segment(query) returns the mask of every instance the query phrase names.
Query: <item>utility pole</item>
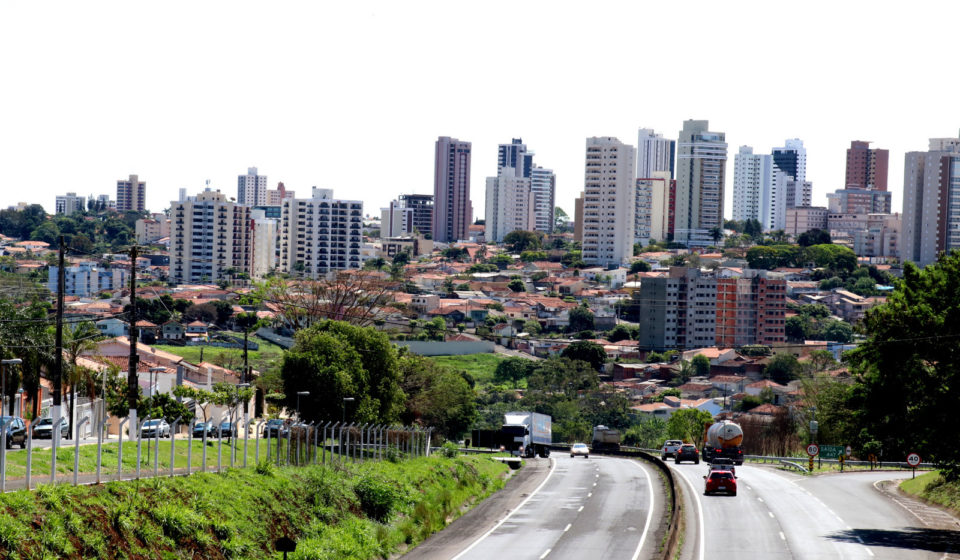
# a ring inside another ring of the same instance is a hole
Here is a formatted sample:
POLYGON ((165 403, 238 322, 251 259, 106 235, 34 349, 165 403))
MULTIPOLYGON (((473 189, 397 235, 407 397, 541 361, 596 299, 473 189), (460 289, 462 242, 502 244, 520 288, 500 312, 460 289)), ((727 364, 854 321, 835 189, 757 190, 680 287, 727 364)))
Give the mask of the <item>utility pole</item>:
POLYGON ((138 255, 138 247, 135 245, 130 248, 130 300, 131 310, 129 320, 129 335, 130 349, 128 367, 127 389, 129 408, 128 416, 129 420, 130 433, 133 438, 139 428, 136 408, 139 397, 139 391, 137 369, 139 359, 137 351, 137 342, 138 338, 136 326, 137 320, 136 281, 136 262, 138 255))
POLYGON ((61 432, 58 428, 61 415, 62 397, 63 361, 63 326, 65 283, 65 238, 61 234, 58 239, 58 272, 56 320, 55 335, 55 363, 53 385, 53 404, 51 413, 53 424, 53 429, 50 437, 60 439, 61 432))

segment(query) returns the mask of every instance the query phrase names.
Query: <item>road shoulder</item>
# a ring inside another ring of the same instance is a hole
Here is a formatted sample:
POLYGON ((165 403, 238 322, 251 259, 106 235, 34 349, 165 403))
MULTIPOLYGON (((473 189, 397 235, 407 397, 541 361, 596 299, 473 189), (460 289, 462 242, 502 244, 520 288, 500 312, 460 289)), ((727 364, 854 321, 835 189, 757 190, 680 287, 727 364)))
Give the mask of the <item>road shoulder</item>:
POLYGON ((550 459, 527 459, 524 466, 507 481, 504 488, 491 496, 457 519, 444 529, 434 534, 401 557, 405 560, 446 560, 453 557, 492 528, 532 493, 550 473, 550 459))

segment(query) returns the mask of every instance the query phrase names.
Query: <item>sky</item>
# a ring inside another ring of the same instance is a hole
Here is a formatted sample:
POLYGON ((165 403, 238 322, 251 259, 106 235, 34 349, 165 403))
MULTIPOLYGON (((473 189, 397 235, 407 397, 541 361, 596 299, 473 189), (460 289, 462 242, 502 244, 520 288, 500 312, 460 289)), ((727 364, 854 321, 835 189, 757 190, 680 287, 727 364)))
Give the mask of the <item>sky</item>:
POLYGON ((434 142, 439 135, 472 141, 472 199, 475 213, 483 217, 484 178, 496 174, 496 146, 519 136, 536 153, 535 162, 557 172, 557 204, 572 215, 573 201, 583 187, 585 138, 610 135, 635 146, 639 126, 676 138, 684 119, 708 119, 711 130, 727 133, 726 217, 731 215, 733 157, 741 144, 765 154, 789 137, 805 141, 814 204, 825 204, 827 193, 843 186, 845 154, 851 140, 868 140, 891 151, 889 183, 895 211, 901 211, 904 152, 926 150, 929 137, 957 137, 960 115, 955 109, 960 76, 955 69, 957 2, 914 2, 909 5, 877 2, 573 2, 558 1, 392 2, 2 2, 0 11, 0 208, 21 202, 39 203, 52 213, 56 194, 116 194, 116 181, 134 173, 147 182, 147 207, 161 212, 184 186, 193 195, 206 184, 236 197, 237 176, 256 165, 274 189, 279 180, 302 196, 313 186, 332 188, 337 198, 362 199, 366 213, 374 215, 400 193, 433 193, 434 142))

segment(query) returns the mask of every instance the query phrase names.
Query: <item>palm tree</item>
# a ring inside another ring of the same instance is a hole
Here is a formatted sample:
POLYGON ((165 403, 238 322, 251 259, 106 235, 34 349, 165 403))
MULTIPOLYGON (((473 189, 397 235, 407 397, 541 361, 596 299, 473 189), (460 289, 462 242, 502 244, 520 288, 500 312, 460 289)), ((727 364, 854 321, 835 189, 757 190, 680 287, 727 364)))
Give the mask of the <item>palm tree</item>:
POLYGON ((723 237, 723 230, 719 227, 715 227, 710 229, 710 234, 714 242, 714 243, 718 243, 723 237))
POLYGON ((81 355, 92 352, 98 348, 95 338, 99 336, 99 331, 93 322, 85 321, 77 324, 71 328, 64 328, 63 349, 68 365, 67 378, 70 388, 69 406, 70 430, 70 438, 73 438, 74 422, 73 423, 76 389, 78 384, 85 383, 89 386, 92 382, 92 373, 86 368, 81 368, 76 364, 81 355))

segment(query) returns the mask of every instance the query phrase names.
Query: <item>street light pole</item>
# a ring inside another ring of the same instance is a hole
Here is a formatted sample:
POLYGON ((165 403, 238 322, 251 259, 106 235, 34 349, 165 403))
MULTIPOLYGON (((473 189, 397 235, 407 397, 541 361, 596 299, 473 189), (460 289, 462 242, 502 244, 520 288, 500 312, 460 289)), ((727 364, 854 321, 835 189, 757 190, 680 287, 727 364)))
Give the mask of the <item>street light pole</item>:
POLYGON ((307 391, 297 391, 297 406, 296 410, 297 418, 297 422, 301 421, 300 408, 300 396, 309 396, 311 392, 307 391))
POLYGON ((8 366, 21 364, 22 360, 18 358, 13 359, 6 359, 0 360, 0 365, 2 365, 2 373, 0 376, 2 379, 0 391, 2 391, 2 401, 4 410, 0 411, 0 415, 5 415, 6 413, 5 407, 7 398, 6 389, 6 371, 8 366))

